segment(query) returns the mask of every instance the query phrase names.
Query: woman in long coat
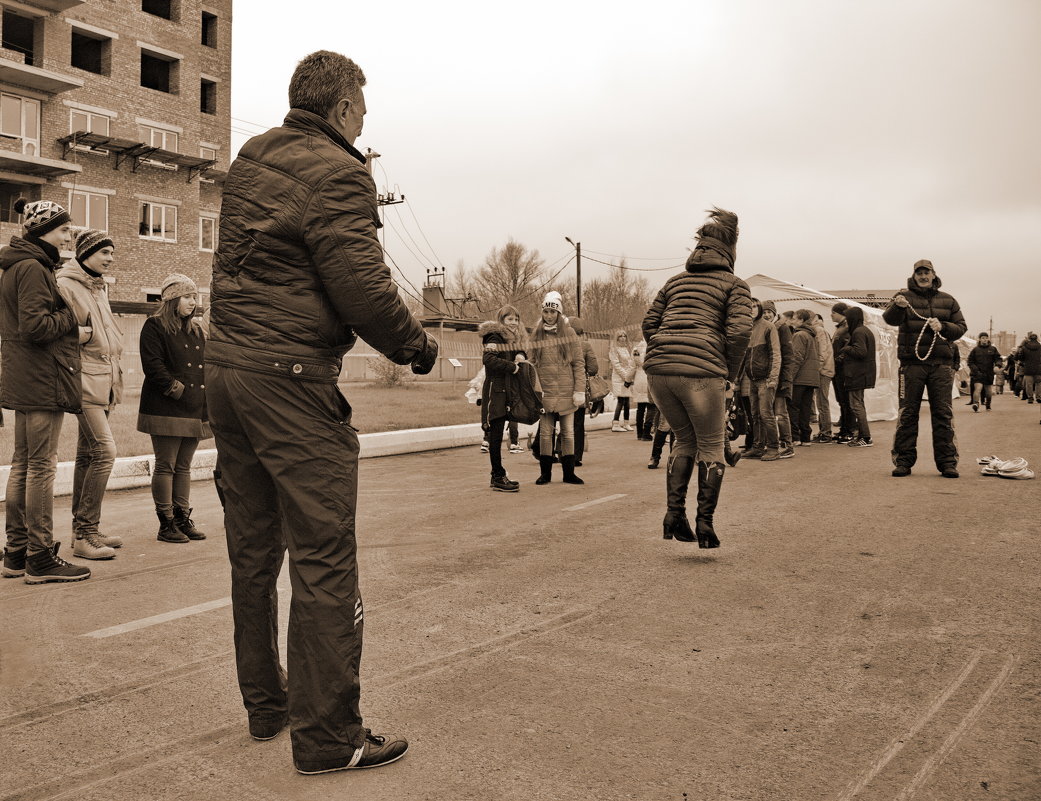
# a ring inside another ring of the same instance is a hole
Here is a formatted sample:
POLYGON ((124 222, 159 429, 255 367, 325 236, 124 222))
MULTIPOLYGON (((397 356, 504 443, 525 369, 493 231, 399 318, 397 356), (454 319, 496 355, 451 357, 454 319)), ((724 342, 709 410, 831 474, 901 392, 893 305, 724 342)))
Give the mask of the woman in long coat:
POLYGON ((511 305, 505 305, 498 311, 495 321, 486 321, 479 326, 478 332, 482 339, 484 376, 481 393, 482 428, 485 433, 491 466, 491 490, 505 492, 515 492, 519 490, 519 482, 510 480, 502 464, 501 448, 504 431, 508 425, 507 414, 507 401, 511 385, 519 369, 518 364, 526 359, 525 330, 521 322, 519 311, 511 305))
POLYGON ((561 437, 560 456, 564 483, 579 484, 585 483, 575 473, 574 413, 578 407, 585 404, 585 362, 580 340, 564 317, 561 296, 552 290, 543 301, 542 317, 533 334, 531 362, 535 365, 543 393, 543 411, 539 424, 540 450, 540 476, 535 483, 541 485, 550 482, 553 462, 553 445, 555 426, 559 424, 561 437))
POLYGON ((624 330, 620 329, 616 333, 608 351, 608 355, 612 370, 612 393, 616 399, 612 428, 613 432, 633 431, 629 424, 632 389, 636 376, 637 366, 632 344, 624 330))

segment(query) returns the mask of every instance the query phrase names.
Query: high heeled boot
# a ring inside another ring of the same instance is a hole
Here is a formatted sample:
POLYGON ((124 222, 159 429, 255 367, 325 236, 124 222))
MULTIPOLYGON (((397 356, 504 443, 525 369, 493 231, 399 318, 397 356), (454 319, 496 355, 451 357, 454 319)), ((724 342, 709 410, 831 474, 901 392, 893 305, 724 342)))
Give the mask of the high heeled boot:
POLYGON ((667 512, 663 521, 663 538, 686 542, 694 542, 695 538, 686 515, 685 501, 690 480, 693 474, 695 462, 692 456, 670 456, 667 467, 667 512))
POLYGON ((719 494, 725 470, 725 465, 718 463, 707 464, 703 462, 698 462, 698 506, 695 523, 695 530, 698 542, 699 548, 719 548, 720 542, 713 528, 713 515, 718 502, 719 494))

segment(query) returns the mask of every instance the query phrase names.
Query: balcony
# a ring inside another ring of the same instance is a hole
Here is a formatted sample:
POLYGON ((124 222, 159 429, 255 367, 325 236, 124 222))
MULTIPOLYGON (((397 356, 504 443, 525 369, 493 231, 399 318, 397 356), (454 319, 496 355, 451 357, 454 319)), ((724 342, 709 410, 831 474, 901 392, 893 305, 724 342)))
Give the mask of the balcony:
POLYGON ((84 87, 84 83, 82 79, 34 66, 29 66, 7 57, 9 53, 5 52, 4 57, 0 57, 0 82, 38 90, 50 94, 54 94, 84 87))
POLYGON ((36 179, 33 183, 52 178, 82 171, 82 166, 67 161, 27 155, 18 152, 0 149, 0 171, 36 179))
POLYGON ((52 13, 58 13, 79 7, 85 4, 86 0, 21 0, 22 4, 45 10, 52 13))

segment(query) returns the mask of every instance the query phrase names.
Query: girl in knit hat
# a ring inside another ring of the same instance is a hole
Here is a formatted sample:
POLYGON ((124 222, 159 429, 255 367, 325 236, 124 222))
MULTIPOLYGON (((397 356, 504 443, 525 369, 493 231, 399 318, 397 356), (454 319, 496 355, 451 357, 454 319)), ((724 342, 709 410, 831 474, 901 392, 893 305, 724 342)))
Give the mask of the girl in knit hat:
POLYGON ((99 529, 102 503, 117 451, 109 421, 109 414, 121 400, 123 383, 120 362, 123 345, 123 335, 110 307, 104 275, 110 271, 114 260, 115 244, 106 232, 88 229, 79 234, 75 242, 76 258, 56 272, 59 291, 77 318, 82 369, 82 413, 76 416, 79 429, 73 486, 72 509, 73 552, 75 556, 88 559, 109 559, 116 555, 115 549, 122 545, 121 537, 102 534, 99 529))
POLYGON ((140 353, 145 380, 142 388, 137 429, 151 435, 155 457, 155 467, 152 479, 152 494, 160 524, 157 540, 164 542, 179 543, 205 539, 205 534, 196 528, 190 517, 189 495, 191 483, 191 465, 199 441, 212 436, 207 417, 203 378, 205 341, 201 327, 193 318, 197 302, 197 287, 190 277, 173 273, 162 282, 160 308, 144 322, 140 337, 140 353))
POLYGON ((553 461, 555 427, 559 422, 561 437, 561 461, 564 483, 581 484, 585 483, 575 475, 574 411, 585 403, 585 365, 582 347, 577 336, 564 317, 561 298, 558 292, 549 292, 543 302, 542 317, 533 334, 529 360, 535 365, 543 391, 543 412, 539 424, 541 474, 535 483, 543 486, 550 481, 553 461))

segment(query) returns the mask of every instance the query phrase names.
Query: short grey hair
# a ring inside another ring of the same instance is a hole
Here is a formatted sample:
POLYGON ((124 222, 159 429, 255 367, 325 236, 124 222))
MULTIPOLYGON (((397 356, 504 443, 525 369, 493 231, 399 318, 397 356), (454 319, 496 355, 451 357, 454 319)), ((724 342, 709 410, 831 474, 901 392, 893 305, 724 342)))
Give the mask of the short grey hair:
POLYGON ((290 108, 309 111, 325 118, 339 101, 344 98, 354 99, 367 80, 359 66, 352 60, 341 54, 326 50, 321 50, 310 54, 300 61, 293 74, 288 91, 290 108))

